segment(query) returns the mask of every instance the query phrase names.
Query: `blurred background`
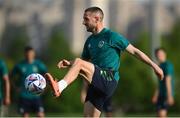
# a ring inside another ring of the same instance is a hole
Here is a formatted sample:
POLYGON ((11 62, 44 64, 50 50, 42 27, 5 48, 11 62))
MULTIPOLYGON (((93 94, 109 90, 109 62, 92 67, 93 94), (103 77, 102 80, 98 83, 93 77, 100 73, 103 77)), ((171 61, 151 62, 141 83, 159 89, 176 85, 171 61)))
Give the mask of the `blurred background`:
MULTIPOLYGON (((154 49, 162 45, 167 51, 169 60, 174 64, 175 72, 175 105, 169 109, 170 116, 180 116, 180 94, 178 94, 180 81, 180 65, 179 61, 180 55, 180 0, 0 0, 0 58, 4 59, 8 66, 9 71, 11 71, 12 67, 23 58, 24 46, 31 45, 37 51, 37 57, 41 59, 48 66, 48 71, 60 79, 64 76, 67 70, 58 70, 56 65, 58 61, 64 58, 69 59, 69 60, 80 56, 86 38, 90 35, 82 24, 83 18, 83 13, 86 8, 92 6, 97 6, 103 9, 105 16, 105 26, 124 35, 131 43, 143 51, 155 60, 153 53, 154 49)), ((114 116, 155 116, 155 107, 152 105, 151 100, 157 81, 156 77, 152 75, 152 71, 149 67, 133 58, 126 53, 122 54, 122 62, 120 70, 121 76, 118 87, 113 97, 114 116)), ((53 98, 49 88, 42 96, 46 113, 46 116, 82 116, 83 110, 83 105, 80 101, 80 93, 82 81, 79 79, 66 89, 63 93, 61 97, 57 99, 53 98)), ((12 103, 9 108, 11 115, 9 116, 18 116, 17 111, 17 94, 14 94, 12 89, 12 103)))

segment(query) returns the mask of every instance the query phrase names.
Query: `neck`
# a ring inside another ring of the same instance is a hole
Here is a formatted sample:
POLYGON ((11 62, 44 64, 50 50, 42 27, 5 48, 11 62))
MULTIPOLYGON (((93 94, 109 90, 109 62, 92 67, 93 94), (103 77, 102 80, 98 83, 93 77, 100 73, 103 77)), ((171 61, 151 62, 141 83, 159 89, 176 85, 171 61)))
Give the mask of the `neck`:
POLYGON ((99 24, 92 33, 95 34, 96 34, 100 33, 103 29, 104 28, 103 24, 99 24))
POLYGON ((166 62, 166 59, 161 61, 158 63, 162 63, 166 62))
POLYGON ((32 59, 33 60, 29 59, 31 60, 26 59, 26 60, 29 64, 33 63, 34 60, 32 59))

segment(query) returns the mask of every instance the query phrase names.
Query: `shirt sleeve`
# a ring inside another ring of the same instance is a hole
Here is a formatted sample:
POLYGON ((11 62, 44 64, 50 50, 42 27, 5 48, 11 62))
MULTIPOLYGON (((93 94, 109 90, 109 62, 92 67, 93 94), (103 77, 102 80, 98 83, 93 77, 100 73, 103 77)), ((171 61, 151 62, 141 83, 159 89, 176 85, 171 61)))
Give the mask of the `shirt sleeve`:
POLYGON ((39 73, 43 75, 46 73, 47 73, 47 68, 44 63, 43 63, 39 61, 38 66, 40 72, 39 73))
POLYGON ((172 76, 173 74, 173 70, 174 72, 173 67, 173 65, 169 63, 168 63, 165 69, 166 69, 165 76, 169 75, 172 76))
POLYGON ((2 72, 2 76, 4 76, 8 74, 8 70, 6 65, 5 62, 2 62, 2 66, 1 70, 2 72))
POLYGON ((19 69, 18 64, 17 65, 16 64, 12 70, 11 75, 14 76, 17 74, 18 74, 19 70, 18 72, 19 69))
POLYGON ((90 58, 90 56, 88 48, 89 43, 89 39, 87 39, 84 45, 83 51, 81 55, 81 58, 85 60, 91 59, 90 58))
POLYGON ((113 32, 110 39, 111 39, 112 45, 113 47, 117 48, 122 51, 124 51, 127 47, 129 44, 129 42, 126 38, 121 35, 117 33, 115 33, 113 32))

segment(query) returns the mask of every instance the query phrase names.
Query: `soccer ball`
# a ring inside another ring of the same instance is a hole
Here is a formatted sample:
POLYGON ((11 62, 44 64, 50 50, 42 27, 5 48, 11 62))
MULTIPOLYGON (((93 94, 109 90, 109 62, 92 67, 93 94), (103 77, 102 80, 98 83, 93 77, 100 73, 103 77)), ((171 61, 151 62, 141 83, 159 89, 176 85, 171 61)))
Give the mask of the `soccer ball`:
POLYGON ((32 73, 34 74, 30 74, 30 75, 26 77, 25 82, 25 87, 28 92, 38 95, 42 93, 44 90, 46 86, 46 82, 45 78, 41 75, 37 73, 32 73))

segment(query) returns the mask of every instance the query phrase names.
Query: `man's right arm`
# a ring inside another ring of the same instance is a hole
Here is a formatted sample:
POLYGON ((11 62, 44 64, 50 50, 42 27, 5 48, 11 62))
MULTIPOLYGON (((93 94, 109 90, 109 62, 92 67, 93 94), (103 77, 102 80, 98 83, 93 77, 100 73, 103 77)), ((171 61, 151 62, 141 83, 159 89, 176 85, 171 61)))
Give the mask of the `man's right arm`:
POLYGON ((19 70, 19 66, 17 65, 16 64, 10 73, 10 77, 13 82, 11 82, 11 86, 13 87, 10 87, 14 90, 15 88, 16 92, 19 92, 20 91, 19 86, 20 88, 20 80, 19 82, 20 78, 19 80, 20 75, 18 74, 20 74, 19 70))
MULTIPOLYGON (((90 55, 88 50, 88 46, 89 38, 88 38, 85 43, 83 49, 81 57, 81 59, 85 60, 89 60, 90 59, 90 55)), ((74 62, 74 60, 69 61, 69 60, 64 59, 60 61, 59 61, 57 65, 59 69, 60 68, 66 68, 72 66, 72 65, 74 62)))
POLYGON ((1 66, 2 78, 4 82, 4 94, 5 92, 4 99, 4 103, 5 105, 9 105, 10 103, 10 84, 9 79, 7 66, 6 66, 5 62, 2 62, 1 66))
POLYGON ((4 75, 3 78, 5 86, 5 88, 4 86, 5 90, 4 103, 5 105, 9 105, 10 103, 10 84, 8 75, 4 75))

